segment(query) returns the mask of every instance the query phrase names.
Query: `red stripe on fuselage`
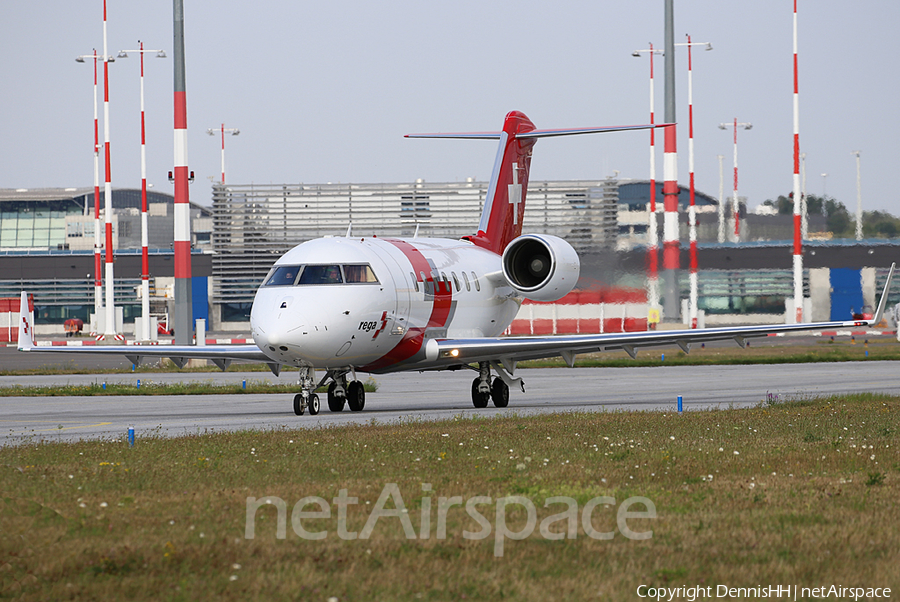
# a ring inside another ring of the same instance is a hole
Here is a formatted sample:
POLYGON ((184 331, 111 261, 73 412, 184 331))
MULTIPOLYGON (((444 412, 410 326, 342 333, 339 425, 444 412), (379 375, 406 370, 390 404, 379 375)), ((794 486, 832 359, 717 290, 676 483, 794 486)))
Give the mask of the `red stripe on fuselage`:
POLYGON ((409 327, 400 342, 386 354, 374 362, 361 368, 370 371, 375 371, 406 360, 417 354, 421 349, 424 342, 424 336, 427 328, 444 328, 447 324, 451 308, 452 296, 451 288, 448 282, 441 280, 435 282, 432 273, 432 268, 425 257, 416 247, 404 240, 392 239, 381 239, 397 247, 408 259, 414 272, 416 280, 423 283, 421 274, 424 273, 426 280, 431 282, 431 288, 433 292, 433 302, 431 314, 425 327, 409 327))

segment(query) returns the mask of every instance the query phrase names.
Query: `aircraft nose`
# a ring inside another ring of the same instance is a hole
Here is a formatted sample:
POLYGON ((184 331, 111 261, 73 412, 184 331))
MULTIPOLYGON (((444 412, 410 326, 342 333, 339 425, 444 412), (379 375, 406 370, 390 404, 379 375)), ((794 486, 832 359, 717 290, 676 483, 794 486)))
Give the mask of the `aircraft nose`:
POLYGON ((251 330, 254 340, 261 350, 274 359, 284 361, 292 359, 285 355, 291 350, 288 346, 288 340, 292 338, 291 334, 297 332, 303 325, 304 319, 292 308, 293 302, 293 297, 289 295, 280 294, 276 295, 259 295, 251 308, 251 330))

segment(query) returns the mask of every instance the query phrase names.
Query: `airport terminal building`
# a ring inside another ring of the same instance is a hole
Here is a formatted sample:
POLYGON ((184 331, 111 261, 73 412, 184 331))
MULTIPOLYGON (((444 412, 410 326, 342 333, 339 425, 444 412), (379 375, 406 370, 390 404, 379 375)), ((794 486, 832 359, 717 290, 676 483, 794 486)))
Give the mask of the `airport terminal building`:
MULTIPOLYGON (((332 236, 458 237, 475 232, 489 183, 469 180, 449 183, 212 185, 211 205, 191 204, 193 317, 207 317, 210 330, 245 331, 256 288, 275 261, 293 246, 314 238, 332 236)), ((73 316, 88 322, 93 306, 94 190, 70 189, 0 190, 0 298, 16 297, 23 288, 35 293, 37 325, 59 324, 73 316)), ((609 179, 529 182, 524 231, 552 234, 567 240, 581 254, 583 287, 616 286, 643 288, 646 283, 650 182, 609 179)), ((792 292, 790 226, 781 216, 742 215, 741 243, 718 243, 719 204, 713 197, 697 191, 696 199, 699 228, 700 306, 709 321, 780 321, 792 292)), ((900 256, 897 241, 817 241, 804 244, 805 288, 813 320, 846 319, 844 304, 869 305, 892 260, 900 256)), ((140 189, 113 190, 113 227, 116 304, 124 308, 125 333, 132 332, 134 316, 140 315, 140 189)), ((152 191, 148 195, 152 313, 160 315, 171 309, 173 276, 173 196, 152 191)), ((687 189, 680 189, 679 218, 682 242, 682 266, 687 267, 687 189)), ((688 269, 677 276, 682 299, 688 297, 688 269)), ((824 224, 810 219, 811 237, 824 231, 824 224)), ((662 223, 662 193, 657 190, 658 223, 662 223)), ((891 296, 891 303, 900 302, 900 281, 891 296)), ((731 215, 730 202, 723 214, 731 215)))

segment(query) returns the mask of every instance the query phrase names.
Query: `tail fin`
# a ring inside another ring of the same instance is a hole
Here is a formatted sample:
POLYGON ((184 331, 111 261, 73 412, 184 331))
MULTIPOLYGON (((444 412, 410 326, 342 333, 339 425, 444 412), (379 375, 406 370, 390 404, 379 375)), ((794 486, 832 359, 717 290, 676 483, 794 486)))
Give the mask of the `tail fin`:
POLYGON ((34 347, 34 338, 32 312, 33 312, 33 301, 25 291, 21 292, 20 311, 20 315, 18 331, 18 351, 27 351, 34 347))
POLYGON ((408 134, 407 138, 499 139, 500 141, 477 234, 462 238, 499 254, 503 252, 509 242, 521 235, 531 160, 532 148, 538 138, 601 132, 634 130, 668 126, 672 124, 658 124, 566 129, 538 130, 526 115, 518 111, 512 111, 506 115, 502 132, 492 132, 449 134, 408 134))

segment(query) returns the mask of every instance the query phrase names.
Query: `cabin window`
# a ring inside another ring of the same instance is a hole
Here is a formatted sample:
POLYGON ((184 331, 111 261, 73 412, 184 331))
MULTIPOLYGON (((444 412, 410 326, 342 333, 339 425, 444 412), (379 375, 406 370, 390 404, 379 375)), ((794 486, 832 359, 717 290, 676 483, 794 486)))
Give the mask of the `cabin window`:
POLYGON ((472 277, 476 290, 480 292, 480 284, 478 279, 474 271, 472 272, 471 273, 472 277))
POLYGON ((366 264, 352 264, 343 266, 345 279, 345 282, 350 283, 378 283, 378 280, 370 266, 366 264))
POLYGON ((339 265, 307 265, 303 271, 298 284, 303 285, 336 284, 341 284, 343 281, 339 265))
POLYGON ((426 277, 424 272, 420 270, 420 275, 423 285, 424 291, 426 295, 432 294, 432 281, 426 277))
POLYGON ((415 290, 415 292, 419 292, 419 288, 418 281, 414 273, 410 271, 410 276, 414 286, 415 290))
POLYGON ((457 276, 455 272, 451 272, 451 273, 455 287, 457 292, 460 292, 461 289, 459 281, 457 276))
POLYGON ((468 278, 465 272, 462 272, 463 279, 468 293, 469 292, 471 291, 471 286, 468 278))
POLYGON ((442 279, 444 283, 446 293, 450 293, 451 292, 451 288, 449 280, 446 274, 442 272, 441 275, 442 279))
POLYGON ((301 266, 274 266, 264 282, 264 286, 293 286, 297 276, 301 269, 301 266))

